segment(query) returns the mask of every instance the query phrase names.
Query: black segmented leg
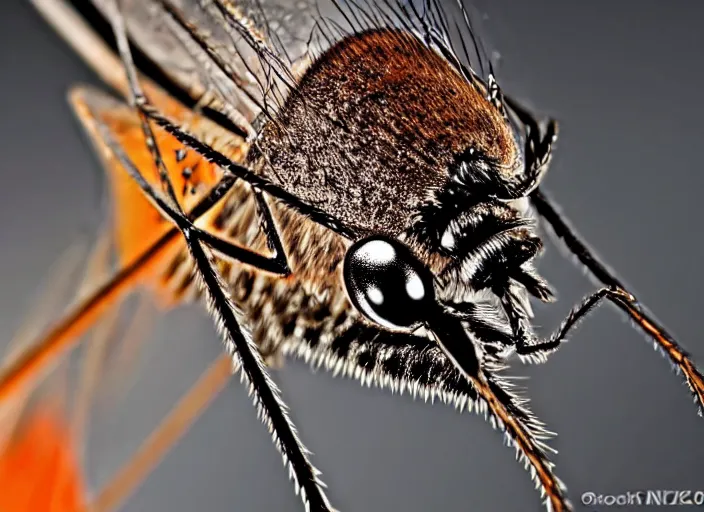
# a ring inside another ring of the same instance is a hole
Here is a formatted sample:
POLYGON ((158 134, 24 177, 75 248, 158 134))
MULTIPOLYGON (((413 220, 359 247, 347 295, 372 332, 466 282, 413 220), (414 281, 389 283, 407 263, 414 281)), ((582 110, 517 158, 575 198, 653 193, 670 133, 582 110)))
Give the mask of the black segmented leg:
POLYGON ((617 304, 620 299, 621 295, 617 289, 606 288, 602 288, 589 295, 579 304, 572 309, 560 326, 549 338, 535 343, 530 343, 528 339, 524 338, 519 339, 516 344, 516 353, 531 362, 543 362, 545 358, 557 350, 561 343, 565 341, 568 334, 574 327, 605 299, 609 300, 617 304))
MULTIPOLYGON (((220 276, 214 268, 211 249, 241 261, 248 258, 250 264, 272 262, 284 274, 288 273, 288 264, 282 267, 281 258, 285 259, 279 238, 271 221, 271 216, 264 201, 258 200, 258 206, 263 209, 263 218, 270 247, 275 251, 273 258, 267 258, 219 239, 196 228, 186 216, 175 198, 166 169, 159 168, 163 187, 170 199, 166 200, 158 195, 121 150, 113 142, 112 147, 121 163, 140 186, 146 196, 182 233, 195 264, 209 307, 209 311, 215 320, 223 335, 226 350, 240 366, 260 416, 272 435, 275 445, 281 454, 295 484, 296 492, 300 491, 306 509, 318 511, 332 511, 319 477, 319 472, 309 461, 308 452, 299 439, 295 427, 290 419, 277 387, 267 373, 261 356, 249 335, 242 331, 239 320, 241 314, 231 300, 220 276)), ((113 28, 130 86, 132 106, 139 112, 147 145, 154 156, 155 162, 159 167, 161 158, 148 124, 150 106, 148 100, 140 90, 131 56, 123 19, 116 4, 112 17, 113 28)))
POLYGON ((545 361, 547 357, 557 350, 569 334, 576 326, 582 320, 604 300, 608 300, 619 306, 623 298, 622 292, 616 288, 601 288, 586 297, 571 310, 558 329, 546 339, 540 340, 535 340, 526 326, 519 307, 514 307, 510 294, 503 295, 501 299, 508 298, 504 302, 504 307, 509 317, 512 334, 507 334, 500 329, 500 324, 487 322, 487 313, 473 304, 469 303, 462 304, 461 309, 455 309, 454 315, 468 323, 469 329, 479 335, 480 339, 496 341, 505 347, 513 345, 518 355, 526 362, 541 363, 545 361))
MULTIPOLYGON (((616 275, 588 246, 578 233, 570 226, 569 222, 550 198, 541 189, 537 188, 530 193, 530 199, 539 216, 551 226, 554 235, 584 266, 592 277, 611 290, 606 296, 620 309, 626 313, 635 323, 655 344, 684 376, 687 384, 699 408, 700 416, 704 411, 704 378, 687 353, 645 307, 641 304, 616 275)), ((555 124, 550 120, 545 134, 541 134, 539 123, 534 116, 514 100, 506 98, 507 104, 526 130, 526 164, 544 161, 546 166, 549 159, 550 147, 556 136, 556 132, 551 133, 550 126, 555 124), (534 144, 538 140, 543 141, 539 144, 534 144)))
POLYGON ((278 199, 289 207, 315 222, 348 239, 354 240, 358 237, 358 233, 335 218, 316 207, 307 203, 273 183, 266 178, 241 165, 234 162, 210 146, 202 142, 178 125, 161 114, 148 103, 140 107, 147 117, 176 138, 180 142, 223 170, 250 184, 254 188, 265 192, 269 195, 278 199))
MULTIPOLYGON (((198 216, 193 214, 187 217, 177 204, 173 206, 159 195, 144 177, 122 148, 115 142, 106 126, 98 123, 98 128, 104 141, 130 176, 137 183, 148 198, 164 217, 169 219, 181 230, 188 229, 211 249, 224 258, 233 260, 285 277, 291 273, 283 250, 275 251, 274 256, 268 257, 259 253, 237 245, 200 229, 192 225, 192 219, 198 216)), ((264 202, 259 208, 266 208, 266 214, 262 214, 267 237, 271 246, 281 248, 280 238, 271 221, 271 216, 267 206, 264 202)), ((221 189, 221 185, 225 180, 234 184, 232 177, 226 177, 215 187, 216 191, 221 189)), ((218 195, 225 193, 223 189, 218 195)))
POLYGON ((700 416, 704 410, 704 378, 688 354, 668 332, 622 283, 615 275, 588 247, 568 224, 567 220, 561 215, 548 197, 537 189, 531 196, 532 202, 540 216, 551 225, 554 234, 583 265, 594 278, 615 290, 612 301, 634 321, 637 326, 645 333, 684 376, 687 384, 698 406, 700 416))

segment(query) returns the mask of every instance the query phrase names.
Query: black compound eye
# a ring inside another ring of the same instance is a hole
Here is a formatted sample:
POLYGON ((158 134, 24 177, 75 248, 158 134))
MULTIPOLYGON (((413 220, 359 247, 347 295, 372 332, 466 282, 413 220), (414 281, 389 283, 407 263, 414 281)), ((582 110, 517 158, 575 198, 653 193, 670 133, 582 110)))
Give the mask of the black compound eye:
POLYGON ((374 322, 393 329, 407 329, 414 328, 426 318, 434 302, 433 280, 430 272, 411 252, 405 245, 395 239, 379 236, 373 236, 361 240, 352 245, 346 253, 343 270, 345 284, 349 297, 357 309, 374 322))

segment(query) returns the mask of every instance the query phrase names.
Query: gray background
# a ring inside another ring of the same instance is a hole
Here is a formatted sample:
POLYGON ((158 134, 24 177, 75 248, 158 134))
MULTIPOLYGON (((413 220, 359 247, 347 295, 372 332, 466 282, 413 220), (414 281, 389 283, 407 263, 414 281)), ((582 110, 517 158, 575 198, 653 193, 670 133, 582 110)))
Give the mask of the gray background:
MULTIPOLYGON (((700 197, 704 178, 703 152, 704 3, 692 1, 501 1, 479 4, 488 17, 484 24, 491 46, 503 55, 498 73, 504 88, 562 121, 562 138, 546 185, 581 231, 700 362, 704 362, 704 339, 701 332, 702 245, 700 197)), ((477 417, 360 387, 357 383, 311 372, 296 362, 276 374, 306 442, 323 472, 334 504, 344 510, 399 510, 516 511, 539 510, 538 496, 498 434, 477 417)), ((704 489, 704 430, 681 380, 671 373, 666 362, 609 307, 597 312, 545 366, 514 368, 513 374, 526 375, 533 408, 560 435, 555 439, 557 470, 577 505, 582 492, 614 493, 647 488, 704 489)), ((92 75, 24 1, 3 0, 0 11, 0 337, 8 339, 33 300, 54 259, 78 236, 91 234, 104 216, 103 177, 64 100, 66 88, 78 81, 96 82, 92 75)), ((127 511, 222 511, 301 510, 267 436, 256 420, 244 391, 234 382, 126 505, 127 511)), ((559 304, 538 310, 538 322, 546 332, 557 325, 570 306, 589 290, 590 284, 550 245, 540 268, 561 294, 559 304)), ((194 308, 169 317, 177 327, 164 328, 181 359, 205 361, 218 351, 218 341, 203 316, 194 308)), ((174 363, 159 369, 179 386, 187 386, 189 370, 174 363)))

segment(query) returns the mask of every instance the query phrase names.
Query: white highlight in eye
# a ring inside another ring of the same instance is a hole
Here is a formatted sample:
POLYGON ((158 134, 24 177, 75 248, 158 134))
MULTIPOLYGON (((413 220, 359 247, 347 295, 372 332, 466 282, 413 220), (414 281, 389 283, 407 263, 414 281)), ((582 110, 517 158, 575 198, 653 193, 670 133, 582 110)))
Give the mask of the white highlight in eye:
POLYGON ((383 294, 379 288, 372 286, 367 289, 367 296, 371 302, 376 305, 380 305, 384 303, 384 298, 383 294))
POLYGON ((455 245, 455 239, 453 235, 449 229, 447 230, 446 230, 441 239, 441 246, 447 249, 453 249, 455 245))
POLYGON ((363 246, 360 251, 362 257, 371 263, 382 264, 393 262, 396 257, 396 252, 393 246, 387 242, 382 240, 372 240, 363 246))
POLYGON ((422 300, 425 296, 425 291, 423 283, 418 275, 411 275, 406 284, 406 291, 411 298, 415 300, 422 300))

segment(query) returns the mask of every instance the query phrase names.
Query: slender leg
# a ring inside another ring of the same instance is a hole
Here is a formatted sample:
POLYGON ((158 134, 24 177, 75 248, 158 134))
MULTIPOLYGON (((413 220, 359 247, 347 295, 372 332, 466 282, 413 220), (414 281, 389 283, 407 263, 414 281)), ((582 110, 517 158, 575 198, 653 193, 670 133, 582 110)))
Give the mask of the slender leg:
MULTIPOLYGON (((173 206, 159 196, 125 152, 113 139, 110 133, 104 125, 99 125, 99 129, 105 142, 124 168, 142 189, 145 194, 164 217, 171 220, 181 231, 188 230, 220 255, 232 260, 252 266, 262 270, 283 276, 290 275, 290 270, 282 250, 272 257, 268 257, 215 236, 194 226, 190 218, 183 212, 178 204, 173 206)), ((281 247, 280 238, 271 224, 271 216, 266 205, 263 201, 257 205, 269 213, 262 215, 265 226, 265 230, 270 246, 281 247)))
MULTIPOLYGON (((301 497, 306 508, 318 511, 329 511, 331 508, 318 475, 319 471, 310 464, 307 450, 300 441, 276 386, 266 371, 262 358, 250 336, 240 328, 241 314, 232 302, 221 277, 214 268, 213 258, 206 246, 224 253, 223 247, 217 246, 216 239, 196 228, 184 214, 177 202, 173 206, 158 196, 134 165, 127 161, 121 161, 122 165, 132 176, 146 195, 179 229, 195 262, 199 280, 208 302, 210 312, 220 329, 227 352, 241 368, 243 378, 248 386, 259 415, 272 435, 274 443, 281 454, 294 482, 296 492, 301 491, 301 497)), ((144 116, 149 106, 147 98, 139 90, 122 17, 117 8, 112 17, 113 27, 130 85, 130 98, 132 105, 144 116)), ((238 254, 229 253, 236 259, 245 254, 257 254, 235 246, 231 246, 226 249, 238 254)), ((273 229, 266 229, 268 236, 274 235, 277 240, 271 244, 280 247, 280 240, 273 229)), ((157 147, 154 143, 150 148, 154 153, 157 166, 160 159, 157 147)), ((147 145, 154 138, 145 130, 147 145)), ((169 182, 169 175, 165 172, 162 177, 169 182)), ((282 254, 276 254, 273 259, 281 258, 282 254)), ((168 183, 164 187, 167 191, 171 188, 168 183)))
POLYGON ((572 254, 576 256, 593 277, 614 290, 613 302, 632 319, 641 330, 653 340, 678 370, 683 374, 699 408, 700 417, 704 410, 704 378, 686 352, 667 331, 629 291, 615 275, 588 247, 578 234, 574 231, 552 203, 540 190, 536 190, 530 197, 539 215, 550 224, 556 237, 562 241, 572 254))
POLYGON ((576 326, 585 317, 605 299, 617 304, 621 296, 620 290, 608 288, 602 288, 589 295, 579 304, 572 309, 559 327, 548 339, 540 341, 536 343, 530 343, 528 339, 524 338, 519 339, 516 345, 516 352, 524 361, 531 362, 544 362, 547 357, 557 350, 561 343, 565 341, 567 336, 576 326))
MULTIPOLYGON (((608 300, 620 307, 623 299, 623 292, 617 288, 601 288, 586 297, 570 311, 558 329, 545 340, 535 340, 523 327, 523 323, 511 321, 511 329, 514 336, 509 338, 506 344, 506 336, 494 326, 486 322, 486 312, 477 312, 473 304, 463 304, 464 311, 460 313, 454 312, 455 316, 468 322, 471 330, 478 333, 485 332, 487 339, 503 341, 504 346, 514 344, 516 352, 524 362, 537 363, 542 363, 565 341, 567 336, 577 325, 582 320, 604 300, 608 300)), ((514 310, 505 306, 507 313, 514 310)))
MULTIPOLYGON (((687 353, 643 305, 639 303, 635 297, 620 280, 592 250, 576 231, 570 226, 568 221, 558 210, 553 201, 537 187, 529 196, 537 212, 552 228, 554 234, 583 265, 591 275, 610 290, 606 296, 632 319, 645 334, 649 336, 675 366, 684 376, 698 406, 700 415, 704 414, 704 378, 687 353)), ((549 121, 547 133, 540 136, 539 123, 533 115, 513 100, 507 98, 507 103, 527 131, 527 140, 526 155, 527 163, 544 161, 546 166, 549 159, 550 147, 557 134, 550 132, 549 126, 555 122, 549 121), (530 143, 531 140, 542 140, 540 144, 530 143)))
POLYGON ((185 146, 194 151, 210 162, 215 164, 228 173, 247 182, 256 188, 263 191, 280 200, 288 206, 317 223, 339 234, 344 237, 352 240, 357 238, 357 233, 349 227, 344 225, 337 219, 326 213, 318 208, 307 203, 273 183, 266 178, 257 174, 245 167, 232 161, 224 155, 196 138, 161 114, 150 105, 143 105, 141 108, 150 119, 163 128, 185 146))

